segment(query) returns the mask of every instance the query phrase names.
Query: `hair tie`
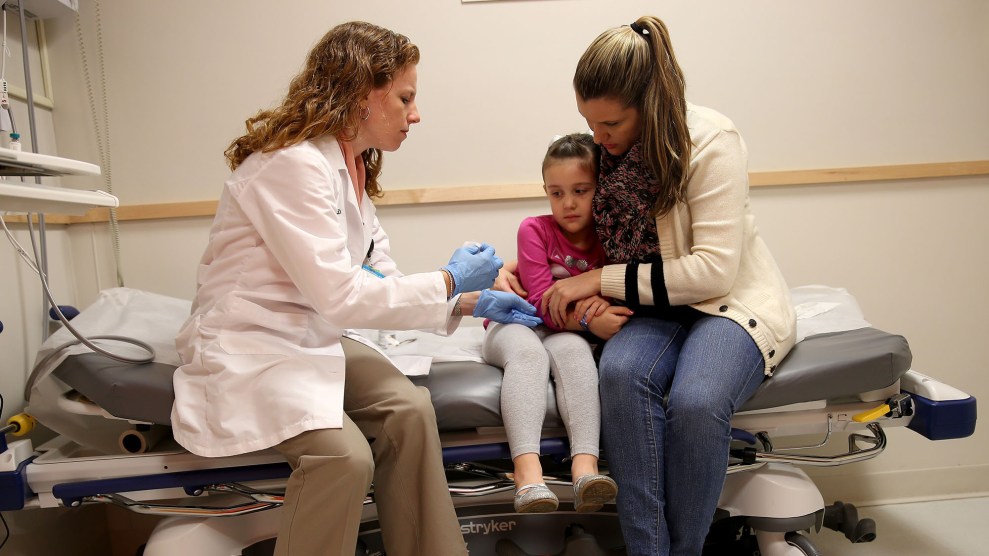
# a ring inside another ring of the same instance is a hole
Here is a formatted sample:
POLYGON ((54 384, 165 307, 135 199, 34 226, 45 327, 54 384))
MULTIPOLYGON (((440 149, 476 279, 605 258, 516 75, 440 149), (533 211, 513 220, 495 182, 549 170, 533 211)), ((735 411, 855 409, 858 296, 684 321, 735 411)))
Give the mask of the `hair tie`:
POLYGON ((634 22, 630 24, 631 29, 645 38, 649 33, 649 31, 637 23, 638 22, 634 22))

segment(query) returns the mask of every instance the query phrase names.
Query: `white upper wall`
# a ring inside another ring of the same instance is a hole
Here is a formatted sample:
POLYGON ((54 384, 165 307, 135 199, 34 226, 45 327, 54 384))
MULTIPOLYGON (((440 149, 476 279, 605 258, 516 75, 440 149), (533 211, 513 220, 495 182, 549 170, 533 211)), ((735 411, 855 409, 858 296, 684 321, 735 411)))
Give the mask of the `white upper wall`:
MULTIPOLYGON (((461 3, 457 0, 387 1, 296 0, 284 3, 255 0, 100 3, 114 189, 125 204, 215 199, 227 173, 221 151, 241 132, 246 118, 280 100, 311 46, 334 24, 361 18, 406 34, 421 48, 418 99, 423 118, 399 153, 386 156, 385 188, 424 187, 538 182, 541 155, 553 134, 587 129, 576 110, 570 84, 577 59, 596 34, 649 13, 666 20, 693 102, 718 109, 735 121, 750 147, 752 171, 981 159, 988 153, 989 73, 986 69, 989 4, 979 0, 935 2, 914 0, 786 2, 526 0, 461 3)), ((91 133, 91 117, 81 76, 81 54, 71 20, 49 22, 53 72, 61 155, 97 160, 91 133)), ((83 3, 83 19, 89 38, 86 51, 96 94, 101 94, 93 8, 83 3)))

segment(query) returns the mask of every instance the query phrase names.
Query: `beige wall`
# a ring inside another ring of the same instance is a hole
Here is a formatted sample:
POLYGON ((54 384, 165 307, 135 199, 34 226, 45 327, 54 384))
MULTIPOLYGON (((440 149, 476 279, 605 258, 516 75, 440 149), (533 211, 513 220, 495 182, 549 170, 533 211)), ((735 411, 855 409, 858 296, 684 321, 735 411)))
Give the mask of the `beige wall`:
MULTIPOLYGON (((226 172, 221 153, 249 115, 278 101, 310 46, 333 24, 360 17, 404 32, 420 46, 419 102, 423 118, 401 151, 388 158, 385 178, 390 188, 535 182, 544 146, 556 132, 586 128, 575 109, 570 83, 576 59, 593 37, 608 26, 626 23, 642 13, 656 13, 667 20, 693 102, 715 107, 734 119, 749 144, 753 171, 979 159, 989 151, 984 98, 989 82, 985 67, 987 6, 982 1, 829 1, 693 2, 525 0, 460 4, 457 0, 387 1, 296 0, 280 4, 255 0, 176 1, 168 2, 101 2, 102 31, 114 183, 124 204, 214 199, 226 172)), ((48 24, 56 101, 56 125, 61 155, 97 160, 74 25, 69 19, 48 24)), ((97 62, 93 13, 84 10, 88 64, 95 73, 97 62)), ((101 93, 101 81, 93 78, 94 91, 101 93)))
MULTIPOLYGON (((94 2, 83 0, 81 21, 98 122, 109 121, 109 166, 98 153, 75 21, 53 19, 47 26, 56 107, 53 113, 59 155, 103 164, 123 205, 217 199, 226 172, 221 153, 252 113, 277 101, 311 45, 333 24, 361 18, 404 32, 420 46, 419 101, 423 119, 400 152, 386 157, 385 189, 538 182, 540 157, 552 134, 583 129, 569 85, 576 59, 590 40, 606 27, 627 23, 645 12, 667 20, 693 102, 715 107, 733 118, 748 142, 754 171, 989 159, 989 4, 979 0, 835 1, 684 2, 533 0, 460 4, 457 0, 387 1, 297 0, 279 3, 257 0, 142 2, 102 1, 99 8, 103 58, 99 59, 94 2)), ((875 326, 906 335, 912 344, 917 369, 989 400, 983 345, 989 333, 982 311, 989 307, 989 178, 983 176, 864 184, 762 188, 751 192, 758 223, 791 285, 818 283, 849 288, 875 326)), ((986 493, 989 447, 984 426, 970 439, 933 444, 908 431, 893 430, 888 452, 868 463, 817 473, 827 497, 867 501, 986 493)), ((435 269, 465 239, 491 240, 508 259, 514 255, 514 229, 523 216, 547 211, 541 200, 380 208, 380 216, 392 235, 399 262, 407 272, 435 269)), ((126 285, 181 297, 193 295, 195 265, 207 237, 208 219, 124 223, 121 228, 122 267, 126 285)), ((108 236, 103 226, 78 225, 57 241, 56 256, 72 273, 58 285, 68 300, 83 305, 115 283, 108 236)), ((68 185, 106 188, 104 180, 72 178, 68 185)))

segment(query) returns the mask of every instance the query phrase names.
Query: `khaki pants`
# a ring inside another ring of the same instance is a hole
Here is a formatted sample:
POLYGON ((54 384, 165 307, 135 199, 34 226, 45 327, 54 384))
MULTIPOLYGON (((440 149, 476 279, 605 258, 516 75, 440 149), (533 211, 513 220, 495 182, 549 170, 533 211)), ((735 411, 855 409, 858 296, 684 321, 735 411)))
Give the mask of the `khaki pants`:
POLYGON ((307 431, 274 447, 288 459, 293 471, 287 485, 282 519, 275 550, 275 556, 354 556, 364 498, 373 480, 377 512, 387 556, 454 556, 467 554, 446 481, 435 417, 428 391, 415 386, 379 353, 355 341, 343 338, 346 361, 343 428, 307 431))

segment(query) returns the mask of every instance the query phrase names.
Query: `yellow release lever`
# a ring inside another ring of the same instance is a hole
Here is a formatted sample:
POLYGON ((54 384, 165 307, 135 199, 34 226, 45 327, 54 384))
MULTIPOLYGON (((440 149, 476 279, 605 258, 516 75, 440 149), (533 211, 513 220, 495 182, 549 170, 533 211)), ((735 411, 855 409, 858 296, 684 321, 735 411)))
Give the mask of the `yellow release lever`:
POLYGON ((892 409, 889 404, 883 404, 872 409, 860 413, 853 416, 852 419, 857 422, 863 423, 872 421, 884 416, 892 411, 892 409))

